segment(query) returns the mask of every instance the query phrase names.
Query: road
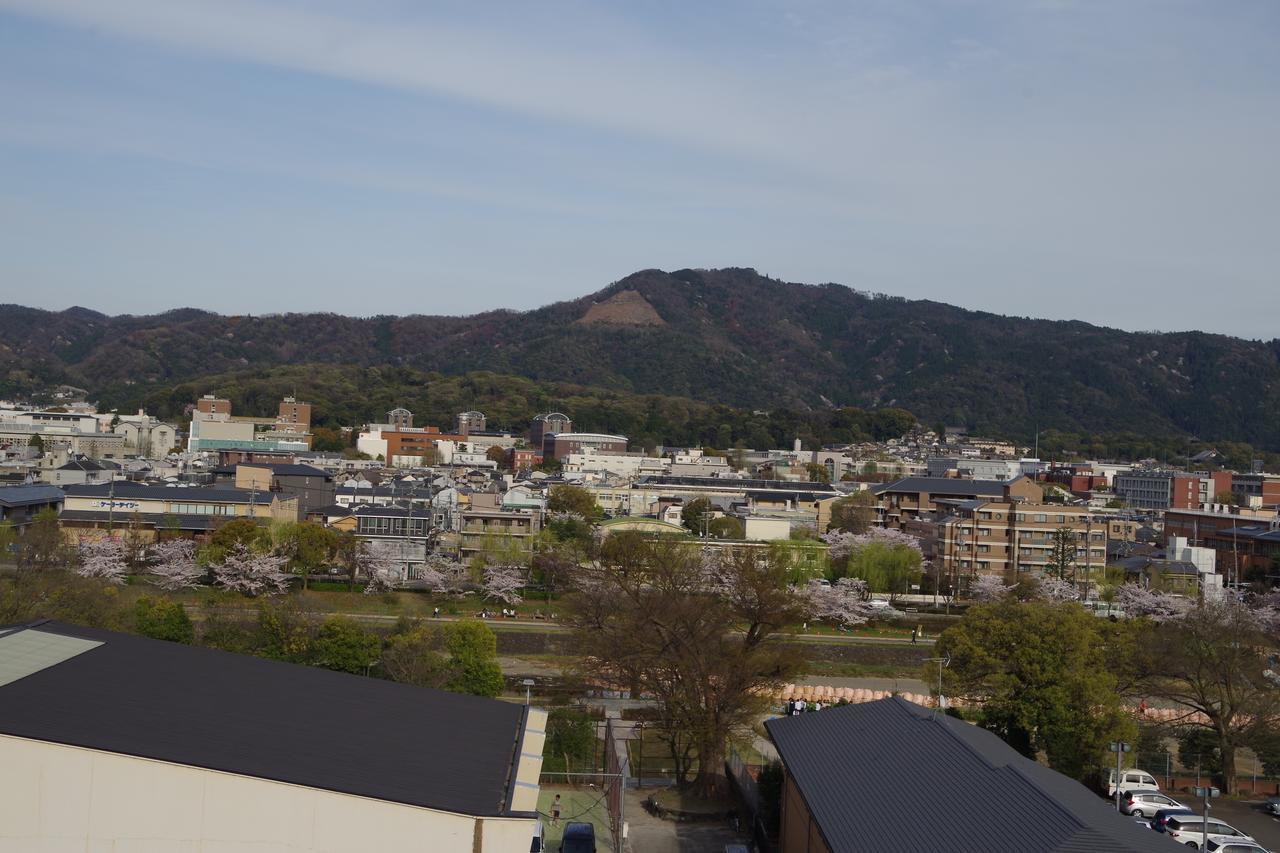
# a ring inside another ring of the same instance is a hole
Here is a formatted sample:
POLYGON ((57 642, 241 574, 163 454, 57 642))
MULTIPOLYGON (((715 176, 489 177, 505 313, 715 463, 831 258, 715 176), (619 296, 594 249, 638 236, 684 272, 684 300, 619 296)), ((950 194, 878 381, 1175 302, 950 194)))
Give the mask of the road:
MULTIPOLYGON (((1271 851, 1280 851, 1280 818, 1269 815, 1262 810, 1262 801, 1218 800, 1212 803, 1210 812, 1212 816, 1220 818, 1237 829, 1254 837, 1262 846, 1271 851)), ((1200 805, 1174 794, 1174 796, 1193 808, 1197 813, 1201 813, 1200 805)))

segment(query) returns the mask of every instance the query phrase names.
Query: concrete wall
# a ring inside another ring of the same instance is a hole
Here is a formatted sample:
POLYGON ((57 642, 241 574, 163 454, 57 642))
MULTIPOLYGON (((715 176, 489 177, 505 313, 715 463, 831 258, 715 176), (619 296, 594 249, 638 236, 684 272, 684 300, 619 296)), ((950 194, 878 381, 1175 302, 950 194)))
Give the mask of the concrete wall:
POLYGON ((534 821, 522 818, 475 818, 219 772, 0 735, 0 853, 303 853, 339 853, 452 851, 490 853, 528 850, 534 821), (477 821, 482 838, 476 845, 477 821))

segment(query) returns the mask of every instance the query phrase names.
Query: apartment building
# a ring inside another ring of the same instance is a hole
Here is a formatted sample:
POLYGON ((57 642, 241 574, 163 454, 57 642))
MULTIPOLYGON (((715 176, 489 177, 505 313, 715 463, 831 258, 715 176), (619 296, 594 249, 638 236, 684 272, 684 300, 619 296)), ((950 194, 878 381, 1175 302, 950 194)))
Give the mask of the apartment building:
POLYGON ((1203 544, 1219 531, 1251 525, 1267 525, 1275 523, 1278 515, 1276 509, 1255 509, 1242 507, 1231 509, 1224 506, 1217 506, 1207 509, 1193 509, 1167 510, 1164 515, 1164 530, 1166 537, 1180 536, 1186 538, 1193 544, 1203 544))
POLYGON ((901 529, 911 521, 933 514, 937 508, 935 499, 961 500, 1020 501, 1039 504, 1043 499, 1043 489, 1029 478, 1021 476, 1010 480, 1001 481, 922 477, 910 477, 891 483, 873 487, 872 491, 877 497, 877 521, 882 526, 901 529))
POLYGON ((465 560, 488 551, 506 552, 511 551, 524 556, 532 556, 534 537, 541 531, 541 512, 536 511, 501 508, 500 496, 487 494, 473 494, 471 498, 471 506, 460 511, 461 523, 460 558, 465 560))
POLYGON ((981 574, 1014 577, 1027 573, 1043 573, 1050 564, 1058 531, 1066 529, 1074 542, 1074 575, 1100 578, 1106 566, 1107 524, 1102 520, 1095 520, 1088 509, 1010 500, 979 500, 938 500, 934 536, 935 561, 941 561, 942 577, 963 578, 981 574))
POLYGON ((1196 509, 1212 503, 1218 494, 1232 492, 1232 474, 1226 471, 1210 472, 1187 472, 1167 470, 1147 470, 1121 473, 1114 477, 1114 492, 1129 508, 1158 510, 1171 509, 1196 509))

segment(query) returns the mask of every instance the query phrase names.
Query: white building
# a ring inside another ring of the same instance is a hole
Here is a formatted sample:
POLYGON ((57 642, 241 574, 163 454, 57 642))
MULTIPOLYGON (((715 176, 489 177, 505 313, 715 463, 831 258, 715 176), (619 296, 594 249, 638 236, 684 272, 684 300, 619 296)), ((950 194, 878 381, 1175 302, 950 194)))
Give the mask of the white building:
POLYGON ((672 466, 672 461, 665 458, 649 457, 641 453, 612 453, 585 447, 581 452, 569 454, 563 461, 563 473, 568 474, 594 475, 599 477, 614 476, 626 478, 644 475, 659 475, 667 473, 672 466))
POLYGON ((528 850, 535 831, 546 714, 525 706, 54 622, 43 622, 0 631, 0 851, 231 853, 285 851, 337 853, 466 851, 497 853, 528 850))

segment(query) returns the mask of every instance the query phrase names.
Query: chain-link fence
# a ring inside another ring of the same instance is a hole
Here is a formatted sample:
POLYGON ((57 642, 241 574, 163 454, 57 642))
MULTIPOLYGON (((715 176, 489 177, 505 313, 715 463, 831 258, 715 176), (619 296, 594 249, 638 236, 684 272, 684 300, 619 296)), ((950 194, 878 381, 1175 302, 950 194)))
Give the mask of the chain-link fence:
POLYGON ((621 853, 620 843, 621 817, 616 795, 622 786, 622 780, 618 775, 605 773, 573 773, 545 772, 540 775, 538 811, 543 828, 546 851, 559 851, 565 827, 571 823, 587 823, 593 826, 597 850, 621 853))
MULTIPOLYGON (((1175 746, 1166 750, 1128 753, 1125 757, 1125 767, 1140 769, 1152 775, 1163 790, 1169 792, 1185 792, 1205 784, 1216 784, 1221 778, 1221 760, 1216 752, 1189 752, 1184 754, 1175 746)), ((1280 776, 1266 773, 1267 768, 1251 750, 1239 749, 1236 756, 1236 789, 1233 794, 1262 797, 1280 795, 1280 776)))

